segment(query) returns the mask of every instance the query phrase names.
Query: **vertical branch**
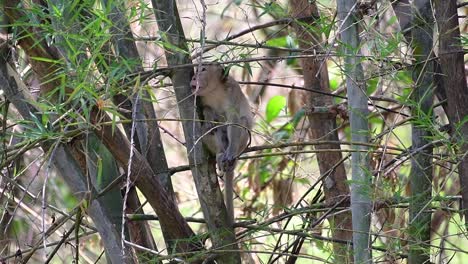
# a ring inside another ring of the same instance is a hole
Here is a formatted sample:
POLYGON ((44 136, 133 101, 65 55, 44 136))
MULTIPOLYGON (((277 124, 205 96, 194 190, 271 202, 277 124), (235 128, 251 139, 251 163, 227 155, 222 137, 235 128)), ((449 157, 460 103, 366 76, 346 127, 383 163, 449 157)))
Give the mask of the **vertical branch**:
POLYGON ((410 182, 411 192, 411 197, 409 207, 409 224, 411 241, 408 259, 408 263, 428 263, 430 260, 429 244, 430 238, 431 210, 428 206, 430 202, 432 194, 432 146, 429 144, 431 139, 431 130, 433 119, 432 113, 433 93, 433 77, 432 73, 434 72, 433 62, 429 60, 432 54, 433 42, 433 30, 434 24, 431 4, 431 0, 414 0, 412 8, 412 26, 411 33, 412 39, 413 55, 416 65, 414 66, 413 75, 414 89, 411 97, 413 105, 411 110, 414 120, 412 126, 412 148, 415 149, 423 148, 413 155, 411 162, 410 182))
MULTIPOLYGON (((330 170, 335 170, 323 181, 327 182, 323 186, 326 200, 331 204, 335 203, 349 195, 346 173, 344 166, 340 161, 343 157, 340 151, 334 152, 323 152, 317 153, 317 161, 319 165, 320 174, 324 175, 330 170)), ((291 0, 290 4, 293 17, 297 19, 309 17, 309 30, 299 22, 294 23, 294 27, 299 41, 299 47, 304 50, 313 49, 319 52, 321 51, 322 31, 319 24, 315 22, 319 15, 318 9, 315 2, 311 3, 305 0, 291 0), (314 28, 316 32, 311 32, 310 28, 314 28)), ((328 70, 326 65, 326 61, 318 58, 303 58, 301 62, 304 74, 304 83, 306 88, 322 91, 325 93, 331 93, 328 75, 328 70)), ((308 118, 310 125, 309 132, 312 140, 321 140, 338 141, 338 136, 336 128, 336 117, 327 113, 309 113, 308 118)), ((351 240, 353 234, 348 230, 352 230, 351 214, 345 212, 329 218, 331 225, 332 237, 341 240, 351 240)), ((324 107, 333 105, 333 101, 332 97, 323 94, 307 93, 308 99, 308 108, 313 109, 316 107, 324 107)), ((333 243, 337 263, 346 263, 348 253, 347 244, 333 243)), ((324 144, 315 146, 316 149, 340 149, 340 146, 336 144, 324 144)))
MULTIPOLYGON (((12 202, 7 199, 7 192, 11 192, 11 195, 15 195, 15 190, 13 189, 9 191, 9 182, 5 179, 13 179, 15 175, 13 175, 14 168, 19 168, 21 157, 2 168, 2 178, 0 181, 0 187, 3 191, 0 191, 0 203, 3 210, 0 214, 0 257, 6 256, 10 253, 9 240, 8 239, 10 228, 8 223, 13 219, 14 215, 11 214, 12 202)), ((7 25, 5 13, 3 11, 0 15, 0 38, 0 57, 6 58, 8 53, 7 44, 7 28, 2 26, 7 25)), ((2 125, 1 132, 5 138, 6 136, 7 128, 8 112, 10 104, 8 101, 4 101, 4 103, 0 109, 1 113, 1 127, 2 125)), ((7 158, 7 150, 6 139, 1 144, 3 149, 1 155, 0 163, 4 163, 7 158)), ((19 141, 17 137, 12 136, 12 142, 16 142, 19 141)), ((0 62, 7 63, 6 59, 1 59, 0 62)), ((0 10, 3 10, 4 6, 0 4, 0 10)), ((6 71, 1 68, 7 65, 3 66, 0 66, 1 71, 6 71)))
POLYGON ((392 7, 393 8, 397 18, 398 18, 401 30, 403 34, 406 38, 409 44, 411 41, 411 9, 410 0, 393 0, 395 1, 391 1, 392 7))
MULTIPOLYGON (((132 103, 135 104, 136 114, 139 121, 145 118, 152 121, 148 121, 144 127, 145 122, 136 122, 137 128, 138 140, 137 149, 147 157, 148 162, 155 173, 157 173, 166 190, 170 195, 173 200, 175 196, 170 176, 167 172, 168 167, 157 121, 156 113, 150 100, 137 100, 137 93, 132 97, 132 103)), ((120 59, 132 60, 136 62, 132 72, 139 72, 143 70, 140 57, 137 48, 132 32, 121 6, 114 6, 111 11, 110 18, 114 25, 110 28, 113 33, 113 41, 120 59)), ((150 99, 149 93, 144 89, 140 91, 144 99, 150 99)), ((130 119, 132 116, 125 116, 130 119)), ((126 131, 129 135, 130 131, 126 131)), ((132 110, 131 108, 126 110, 132 110)))
POLYGON ((460 32, 456 1, 450 1, 438 0, 433 2, 435 3, 435 11, 439 34, 439 50, 438 55, 440 64, 442 85, 447 96, 447 115, 451 125, 452 135, 459 144, 458 157, 459 161, 458 166, 458 172, 460 180, 460 184, 466 227, 468 230, 468 130, 468 122, 464 122, 468 114, 468 89, 466 79, 463 47, 460 42, 460 32))
MULTIPOLYGON (((117 96, 113 99, 130 111, 122 113, 125 117, 132 121, 132 126, 124 126, 127 134, 131 141, 135 140, 136 149, 145 156, 151 168, 160 180, 170 198, 175 202, 175 196, 170 176, 167 172, 168 167, 157 121, 157 117, 148 92, 144 89, 139 88, 129 99, 125 96, 117 96), (136 130, 135 139, 132 138, 133 127, 136 130), (145 119, 152 121, 140 122, 145 119)), ((127 18, 124 10, 124 1, 109 1, 105 0, 103 1, 107 6, 110 2, 110 7, 109 17, 112 22, 110 29, 112 33, 112 39, 116 52, 116 59, 121 60, 129 60, 133 62, 128 64, 134 66, 130 69, 130 73, 142 71, 141 59, 127 18)), ((141 238, 138 244, 151 249, 154 249, 155 244, 152 237, 146 237, 151 234, 149 225, 145 222, 133 223, 130 231, 134 233, 132 236, 136 238, 141 238)), ((169 231, 163 228, 162 230, 165 240, 169 252, 173 252, 176 247, 170 238, 169 231)), ((134 190, 129 193, 127 203, 135 204, 140 202, 134 190)))
MULTIPOLYGON (((145 248, 150 249, 157 250, 156 244, 153 238, 150 225, 146 221, 142 221, 145 223, 139 223, 140 221, 134 221, 128 220, 127 225, 129 230, 130 240, 134 243, 140 245, 145 248)), ((142 205, 139 200, 136 188, 132 187, 129 191, 129 198, 127 201, 127 210, 124 214, 144 214, 143 210, 142 205)), ((135 248, 136 255, 139 260, 143 263, 148 260, 154 258, 154 255, 148 251, 135 248)), ((163 262, 154 260, 154 263, 160 264, 163 262)), ((171 244, 167 243, 165 240, 166 244, 171 244)))
MULTIPOLYGON (((343 51, 345 58, 345 67, 347 94, 348 98, 351 133, 352 137, 352 142, 357 142, 368 143, 369 139, 367 97, 362 65, 356 55, 360 55, 360 42, 358 28, 359 21, 356 6, 358 1, 352 0, 337 0, 338 15, 343 31, 341 32, 341 40, 344 46, 343 51)), ((354 263, 371 263, 370 237, 369 230, 370 226, 371 210, 370 188, 371 180, 369 173, 369 157, 365 151, 369 148, 362 145, 352 145, 351 148, 357 152, 352 152, 352 173, 351 196, 351 203, 353 234, 354 263)))
MULTIPOLYGON (((171 77, 178 103, 179 111, 182 122, 188 154, 189 162, 192 166, 192 173, 204 216, 207 222, 208 228, 214 248, 230 250, 238 250, 236 242, 233 227, 229 223, 228 217, 222 194, 220 190, 213 160, 204 149, 201 144, 194 144, 201 135, 200 123, 193 120, 193 116, 199 116, 194 113, 194 100, 189 83, 194 72, 190 69, 175 69, 172 73, 171 77)), ((171 66, 190 63, 187 44, 175 1, 156 0, 152 0, 152 4, 159 29, 160 32, 165 32, 164 38, 172 45, 178 48, 178 50, 166 50, 166 56, 169 66, 171 66)), ((240 263, 240 257, 238 253, 228 253, 219 256, 217 260, 221 263, 240 263)))

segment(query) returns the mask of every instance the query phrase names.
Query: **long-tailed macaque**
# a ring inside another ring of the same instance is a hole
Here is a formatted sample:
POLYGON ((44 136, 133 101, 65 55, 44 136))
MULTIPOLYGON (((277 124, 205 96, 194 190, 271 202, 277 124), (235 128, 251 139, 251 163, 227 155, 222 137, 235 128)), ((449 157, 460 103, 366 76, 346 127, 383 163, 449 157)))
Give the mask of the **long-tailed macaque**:
POLYGON ((233 191, 233 185, 234 169, 236 164, 236 160, 250 142, 250 135, 249 131, 252 127, 253 119, 249 104, 239 85, 233 78, 226 74, 224 68, 215 62, 214 64, 205 64, 200 67, 191 80, 191 86, 195 95, 200 97, 203 108, 203 112, 205 120, 202 127, 205 132, 210 132, 203 137, 202 141, 212 154, 216 155, 216 160, 219 170, 224 173, 225 189, 225 202, 230 224, 234 224, 233 191))

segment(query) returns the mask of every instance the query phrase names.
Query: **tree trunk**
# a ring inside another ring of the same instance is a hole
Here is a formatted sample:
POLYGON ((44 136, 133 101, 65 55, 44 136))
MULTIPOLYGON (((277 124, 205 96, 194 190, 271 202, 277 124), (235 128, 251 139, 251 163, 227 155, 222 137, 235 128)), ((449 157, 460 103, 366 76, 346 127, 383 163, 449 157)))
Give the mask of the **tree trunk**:
POLYGON ((447 96, 447 115, 451 125, 451 130, 452 136, 458 143, 458 172, 460 180, 460 190, 463 200, 462 204, 464 209, 465 223, 466 228, 468 229, 468 159, 467 155, 468 151, 468 122, 465 121, 468 116, 468 90, 466 78, 463 47, 460 42, 460 33, 456 1, 440 0, 435 0, 435 13, 438 26, 439 42, 439 48, 438 55, 440 64, 442 85, 447 96))
POLYGON ((431 201, 432 191, 432 147, 430 143, 432 135, 430 131, 433 120, 432 114, 433 92, 434 84, 432 75, 434 70, 433 62, 428 61, 431 57, 433 46, 433 31, 434 23, 430 0, 414 0, 412 8, 412 28, 411 30, 413 54, 415 61, 413 72, 414 89, 411 98, 414 105, 411 106, 412 114, 416 121, 412 124, 412 149, 418 150, 413 156, 411 161, 410 184, 411 197, 409 207, 409 224, 410 246, 408 261, 409 264, 423 263, 429 263, 430 259, 430 238, 431 210, 429 205, 431 201))
MULTIPOLYGON (((356 55, 360 54, 360 44, 358 28, 359 19, 356 0, 339 0, 337 3, 337 9, 340 25, 341 40, 344 46, 346 84, 349 109, 349 114, 352 142, 357 142, 368 143, 369 137, 368 117, 369 113, 367 104, 366 85, 364 78, 362 66, 359 59, 356 55)), ((351 208, 352 214, 354 263, 371 263, 372 259, 370 245, 370 233, 369 235, 372 203, 370 199, 371 191, 371 179, 369 162, 369 158, 367 153, 368 147, 355 145, 351 145, 352 149, 361 152, 352 152, 352 173, 351 196, 351 208)))
MULTIPOLYGON (((154 173, 158 176, 166 191, 175 204, 175 196, 169 174, 167 173, 168 167, 157 121, 155 121, 157 117, 151 101, 146 99, 151 97, 144 88, 134 94, 130 99, 125 96, 115 96, 114 100, 126 110, 122 113, 128 120, 132 120, 133 113, 137 118, 134 122, 136 132, 134 141, 137 150, 144 155, 154 173), (152 120, 150 121, 140 121, 138 120, 152 120)), ((112 34, 112 41, 118 56, 113 55, 115 59, 124 61, 128 60, 136 62, 130 70, 128 74, 137 73, 143 71, 141 60, 130 26, 125 14, 123 1, 111 1, 103 0, 104 6, 110 7, 109 18, 113 24, 110 30, 112 34)), ((130 232, 137 232, 132 234, 132 237, 139 238, 140 245, 147 248, 155 250, 155 244, 153 240, 149 226, 146 222, 136 222, 131 224, 130 232)), ((162 232, 169 252, 174 252, 176 249, 174 242, 170 238, 169 230, 162 228, 162 232)), ((128 196, 127 206, 133 207, 133 205, 140 203, 135 191, 130 189, 128 196)), ((130 141, 132 123, 124 124, 124 126, 127 137, 130 141)), ((132 241, 136 243, 139 241, 132 241)))
MULTIPOLYGON (((346 171, 342 162, 342 153, 337 151, 335 152, 321 152, 316 154, 320 172, 321 175, 329 174, 324 180, 323 188, 327 203, 332 204, 339 202, 344 197, 349 196, 349 189, 347 183, 346 171)), ((300 48, 305 50, 314 49, 320 53, 321 49, 320 46, 322 41, 321 28, 315 21, 319 16, 318 8, 315 2, 310 3, 306 0, 291 0, 290 4, 292 16, 297 19, 309 17, 309 26, 317 28, 315 32, 312 32, 298 23, 294 24, 300 48)), ((329 82, 327 65, 325 60, 317 58, 305 58, 301 60, 304 77, 304 86, 313 90, 323 91, 325 93, 331 93, 329 82)), ((315 113, 311 110, 308 118, 310 125, 309 133, 312 140, 321 140, 338 141, 338 135, 336 129, 336 116, 326 113, 315 113)), ((351 213, 345 212, 328 218, 331 226, 332 237, 336 239, 351 241, 352 237, 352 228, 351 213)), ((316 107, 333 106, 333 97, 324 94, 308 93, 308 108, 313 109, 316 107)), ((349 262, 349 245, 337 243, 333 243, 334 253, 336 263, 345 263, 349 262)), ((324 144, 315 146, 316 149, 340 149, 340 146, 336 144, 324 144)))

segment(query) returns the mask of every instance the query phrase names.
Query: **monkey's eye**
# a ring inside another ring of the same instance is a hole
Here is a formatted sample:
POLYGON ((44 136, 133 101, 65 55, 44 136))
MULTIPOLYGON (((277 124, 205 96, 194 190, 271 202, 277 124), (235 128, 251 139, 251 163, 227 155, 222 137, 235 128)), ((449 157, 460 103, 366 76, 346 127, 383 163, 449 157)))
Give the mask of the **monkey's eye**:
POLYGON ((207 70, 206 69, 205 67, 204 67, 203 66, 201 70, 202 72, 207 70))

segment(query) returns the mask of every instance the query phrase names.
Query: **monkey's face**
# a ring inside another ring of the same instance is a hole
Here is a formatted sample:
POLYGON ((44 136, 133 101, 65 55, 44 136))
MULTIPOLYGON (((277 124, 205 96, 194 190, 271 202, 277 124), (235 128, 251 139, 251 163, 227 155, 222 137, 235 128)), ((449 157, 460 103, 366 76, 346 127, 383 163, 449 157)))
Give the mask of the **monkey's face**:
POLYGON ((204 96, 209 95, 211 91, 217 87, 220 82, 222 82, 223 74, 223 70, 221 66, 216 64, 214 65, 202 65, 199 69, 199 71, 195 73, 191 80, 190 85, 192 89, 192 92, 198 96, 204 96))

